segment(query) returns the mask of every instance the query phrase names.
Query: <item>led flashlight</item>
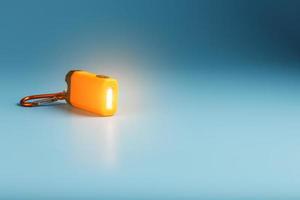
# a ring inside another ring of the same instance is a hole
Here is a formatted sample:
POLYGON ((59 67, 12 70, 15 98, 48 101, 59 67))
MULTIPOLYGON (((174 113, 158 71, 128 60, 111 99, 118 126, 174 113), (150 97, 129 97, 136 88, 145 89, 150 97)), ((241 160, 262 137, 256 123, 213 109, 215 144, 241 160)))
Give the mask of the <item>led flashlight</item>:
POLYGON ((52 94, 48 94, 34 95, 25 97, 20 101, 20 105, 27 107, 31 107, 60 100, 66 100, 70 104, 75 107, 97 114, 101 116, 111 116, 115 114, 117 110, 118 100, 118 84, 117 80, 107 76, 101 75, 97 75, 86 71, 78 70, 73 70, 68 72, 65 79, 67 83, 67 91, 52 94), (34 99, 38 99, 40 100, 30 101, 34 99))

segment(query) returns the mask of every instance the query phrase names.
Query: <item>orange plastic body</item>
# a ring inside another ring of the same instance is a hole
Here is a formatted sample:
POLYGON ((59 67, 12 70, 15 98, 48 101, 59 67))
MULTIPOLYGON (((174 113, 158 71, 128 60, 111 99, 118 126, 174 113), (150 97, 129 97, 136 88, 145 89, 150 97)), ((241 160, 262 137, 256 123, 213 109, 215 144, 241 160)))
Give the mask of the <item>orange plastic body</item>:
POLYGON ((71 71, 66 75, 66 80, 68 84, 67 99, 68 102, 75 107, 103 116, 110 116, 115 114, 117 110, 118 100, 118 83, 115 79, 102 75, 98 75, 84 71, 77 70, 79 71, 71 71))

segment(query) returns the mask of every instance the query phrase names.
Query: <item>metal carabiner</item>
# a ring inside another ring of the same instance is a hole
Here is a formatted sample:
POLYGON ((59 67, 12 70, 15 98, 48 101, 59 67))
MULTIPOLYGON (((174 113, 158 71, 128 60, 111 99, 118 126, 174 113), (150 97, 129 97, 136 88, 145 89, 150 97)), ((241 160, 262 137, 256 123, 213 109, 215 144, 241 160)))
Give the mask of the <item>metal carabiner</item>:
POLYGON ((63 92, 47 94, 43 94, 27 96, 21 99, 20 101, 20 105, 26 107, 31 107, 38 106, 42 104, 45 104, 54 102, 59 100, 63 100, 66 99, 66 93, 64 90, 63 92), (34 100, 32 99, 41 99, 39 100, 31 101, 29 100, 34 100), (29 101, 31 102, 28 102, 29 101))

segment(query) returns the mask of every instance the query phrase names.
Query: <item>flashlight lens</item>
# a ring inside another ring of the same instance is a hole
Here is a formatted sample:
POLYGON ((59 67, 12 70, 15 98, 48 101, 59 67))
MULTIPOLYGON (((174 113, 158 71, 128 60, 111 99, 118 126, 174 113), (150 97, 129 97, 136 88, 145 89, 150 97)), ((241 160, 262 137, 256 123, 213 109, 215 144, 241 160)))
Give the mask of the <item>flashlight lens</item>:
POLYGON ((113 102, 113 92, 112 88, 108 88, 106 92, 106 108, 110 110, 111 108, 112 110, 113 102))

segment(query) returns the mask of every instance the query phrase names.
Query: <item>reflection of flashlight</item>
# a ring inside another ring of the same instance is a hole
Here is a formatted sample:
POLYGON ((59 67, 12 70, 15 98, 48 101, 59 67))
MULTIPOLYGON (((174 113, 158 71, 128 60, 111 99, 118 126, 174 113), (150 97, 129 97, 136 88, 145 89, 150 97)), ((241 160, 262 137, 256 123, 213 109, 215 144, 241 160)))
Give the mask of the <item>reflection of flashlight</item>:
POLYGON ((85 71, 75 70, 77 71, 70 71, 66 76, 66 81, 68 85, 67 100, 70 104, 76 107, 92 112, 96 113, 103 116, 109 116, 114 114, 117 110, 118 86, 117 80, 111 78, 107 76, 100 75, 96 75, 85 71))
POLYGON ((67 91, 62 92, 58 93, 48 94, 44 94, 28 96, 21 99, 20 105, 27 107, 37 106, 42 104, 49 103, 59 100, 66 100, 70 104, 78 108, 95 113, 102 116, 109 116, 114 115, 117 110, 118 96, 118 81, 107 76, 93 74, 85 71, 78 70, 74 70, 69 72, 66 76, 66 80, 68 87, 67 91), (31 101, 35 99, 39 99, 40 100, 31 101))

